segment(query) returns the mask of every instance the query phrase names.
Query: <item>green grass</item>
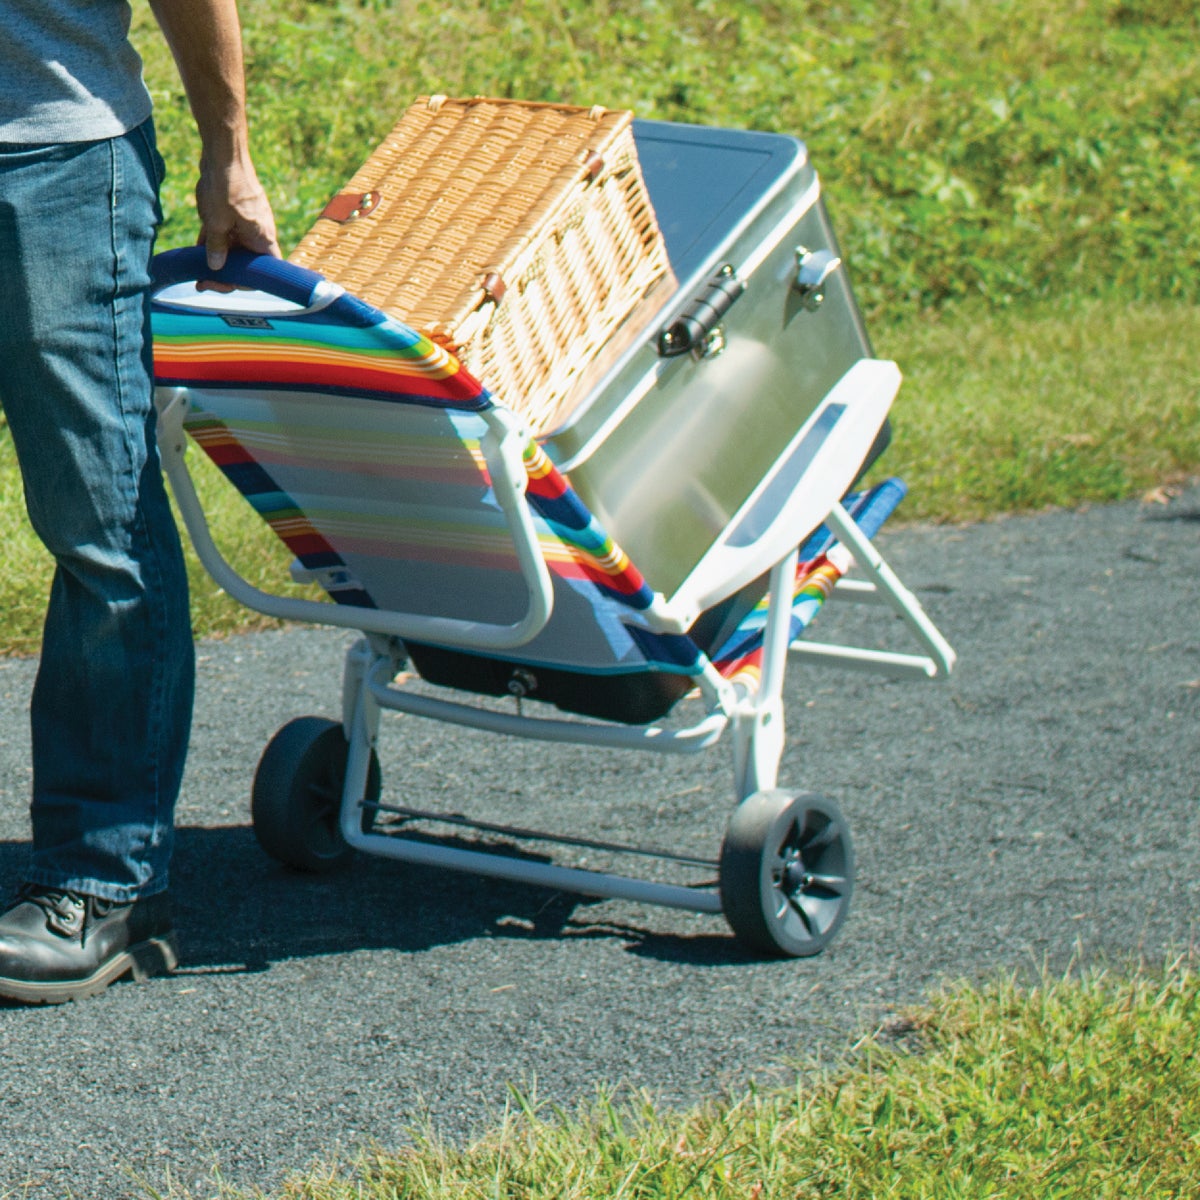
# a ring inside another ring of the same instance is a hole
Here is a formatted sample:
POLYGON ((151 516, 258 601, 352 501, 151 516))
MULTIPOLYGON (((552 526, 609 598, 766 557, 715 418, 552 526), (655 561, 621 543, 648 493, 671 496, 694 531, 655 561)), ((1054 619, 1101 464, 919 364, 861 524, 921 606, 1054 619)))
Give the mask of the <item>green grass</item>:
MULTIPOLYGON (((1001 1197, 1065 1200, 1175 1200, 1200 1194, 1200 1058, 1194 1050, 1200 1019, 1200 978, 1191 959, 1179 958, 1161 970, 1089 971, 1077 975, 950 985, 862 1042, 837 1068, 803 1067, 791 1087, 747 1092, 685 1112, 664 1111, 647 1098, 600 1099, 571 1112, 550 1108, 514 1092, 508 1112, 489 1135, 461 1148, 417 1132, 410 1147, 367 1156, 351 1166, 311 1172, 268 1194, 278 1200, 642 1200, 885 1200, 990 1200, 1001 1197)), ((224 1197, 251 1195, 223 1188, 224 1197)))
POLYGON ((912 321, 883 330, 876 350, 899 361, 907 377, 893 410, 895 440, 881 466, 905 479, 912 489, 901 515, 907 520, 974 520, 999 513, 1120 500, 1197 473, 1200 463, 1200 387, 1195 362, 1200 339, 1200 309, 1169 303, 1120 305, 1105 301, 1084 301, 1058 307, 1045 302, 999 313, 980 304, 957 306, 939 321, 912 321))
MULTIPOLYGON (((488 94, 633 108, 640 116, 779 131, 804 136, 821 173, 871 321, 978 297, 998 307, 1031 297, 1107 294, 1120 299, 1200 299, 1200 62, 1194 52, 1200 12, 1191 0, 800 0, 733 5, 708 0, 466 0, 451 7, 428 0, 259 0, 246 8, 250 98, 258 165, 276 202, 284 245, 290 247, 417 93, 488 94)), ((166 191, 167 245, 192 240, 191 171, 197 149, 170 61, 142 18, 139 35, 159 109, 163 147, 174 173, 166 191)))

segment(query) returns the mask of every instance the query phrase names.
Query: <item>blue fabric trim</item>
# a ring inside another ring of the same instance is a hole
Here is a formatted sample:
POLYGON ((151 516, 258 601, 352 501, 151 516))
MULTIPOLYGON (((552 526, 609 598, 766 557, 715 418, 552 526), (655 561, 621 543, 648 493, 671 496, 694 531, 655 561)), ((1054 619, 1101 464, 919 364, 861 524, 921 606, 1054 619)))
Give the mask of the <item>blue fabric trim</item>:
MULTIPOLYGON (((842 504, 868 539, 874 537, 908 492, 906 485, 897 478, 889 478, 868 491, 855 493, 845 498, 842 504)), ((740 659, 751 653, 763 639, 766 619, 756 609, 748 615, 730 637, 712 656, 714 663, 740 659)), ((810 562, 827 553, 836 543, 836 538, 826 526, 822 525, 799 547, 800 562, 810 562)), ((820 606, 802 617, 793 610, 789 640, 793 640, 803 632, 820 606)), ((811 608, 813 601, 800 600, 801 605, 811 608)))
MULTIPOLYGON (((851 493, 841 503, 867 538, 873 538, 907 494, 907 487, 900 479, 893 477, 882 482, 866 492, 851 493)), ((826 553, 836 543, 836 538, 826 525, 821 524, 800 547, 799 556, 801 561, 810 561, 826 553)))

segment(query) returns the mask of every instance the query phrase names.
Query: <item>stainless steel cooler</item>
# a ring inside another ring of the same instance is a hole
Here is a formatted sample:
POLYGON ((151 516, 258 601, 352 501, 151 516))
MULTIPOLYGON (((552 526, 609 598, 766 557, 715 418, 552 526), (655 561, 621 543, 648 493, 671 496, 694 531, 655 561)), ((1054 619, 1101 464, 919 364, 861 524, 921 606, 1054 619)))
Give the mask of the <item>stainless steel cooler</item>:
MULTIPOLYGON (((698 589, 685 586, 717 541, 736 528, 765 489, 779 493, 806 474, 834 432, 842 439, 838 460, 855 459, 846 488, 880 437, 899 372, 853 370, 873 355, 823 203, 817 175, 801 142, 786 136, 639 120, 634 127, 639 158, 678 284, 649 321, 624 330, 597 361, 567 422, 542 439, 549 455, 606 528, 664 596, 694 591, 706 605, 740 584, 734 576, 698 589), (890 394, 858 403, 863 387, 890 394)), ((796 528, 793 544, 810 531, 796 528)))

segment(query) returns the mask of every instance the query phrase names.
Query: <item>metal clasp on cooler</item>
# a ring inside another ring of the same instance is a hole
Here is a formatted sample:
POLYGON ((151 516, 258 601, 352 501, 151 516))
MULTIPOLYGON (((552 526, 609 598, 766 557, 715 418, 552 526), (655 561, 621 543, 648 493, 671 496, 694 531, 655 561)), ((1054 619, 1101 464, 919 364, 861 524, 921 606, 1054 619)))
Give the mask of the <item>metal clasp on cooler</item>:
POLYGON ((842 266, 842 260, 829 250, 811 251, 802 246, 795 249, 798 268, 792 288, 800 295, 802 306, 809 311, 815 311, 823 304, 825 287, 829 279, 842 266))
POLYGON ((737 276, 732 264, 725 264, 706 282, 705 289, 672 324, 660 330, 657 340, 658 353, 664 357, 674 357, 691 352, 699 358, 711 358, 721 354, 726 344, 720 323, 734 303, 745 291, 747 284, 737 276))

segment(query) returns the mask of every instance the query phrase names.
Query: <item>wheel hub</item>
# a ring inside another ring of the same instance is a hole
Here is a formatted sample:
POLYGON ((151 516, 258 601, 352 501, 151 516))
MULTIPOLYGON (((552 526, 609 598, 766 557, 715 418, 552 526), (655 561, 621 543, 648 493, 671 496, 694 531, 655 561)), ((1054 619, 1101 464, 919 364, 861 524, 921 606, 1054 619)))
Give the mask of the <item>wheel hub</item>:
POLYGON ((781 875, 781 883, 784 891, 789 894, 805 891, 812 887, 814 881, 813 876, 806 868, 797 851, 786 863, 781 875))

